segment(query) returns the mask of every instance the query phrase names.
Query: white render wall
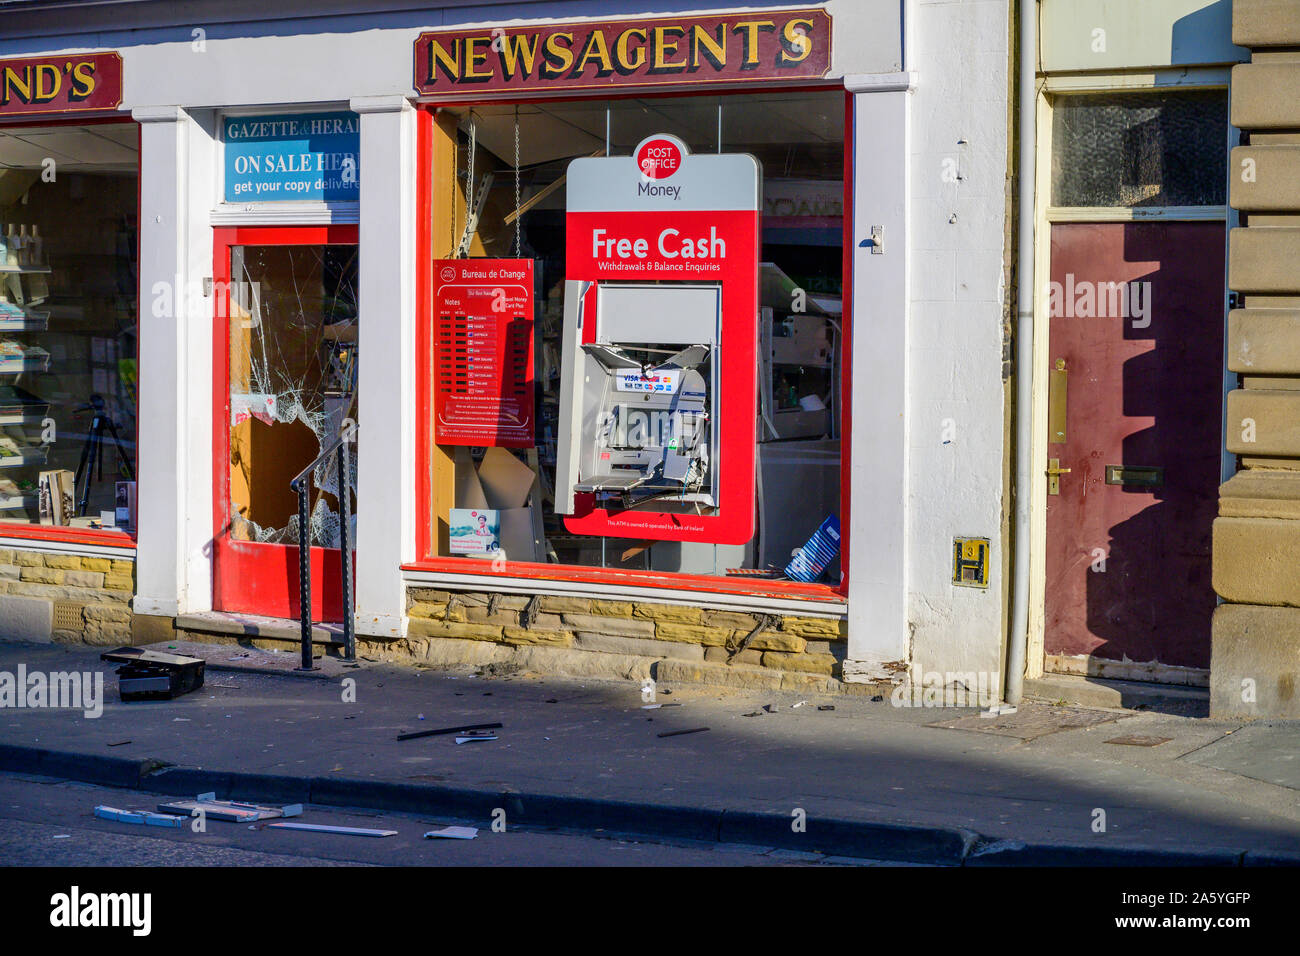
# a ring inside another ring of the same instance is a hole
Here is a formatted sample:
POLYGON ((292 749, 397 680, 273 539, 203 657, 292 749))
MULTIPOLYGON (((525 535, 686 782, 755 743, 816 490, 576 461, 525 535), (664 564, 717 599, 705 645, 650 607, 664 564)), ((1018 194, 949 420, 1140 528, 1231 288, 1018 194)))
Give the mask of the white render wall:
POLYGON ((1094 71, 1205 65, 1249 60, 1249 50, 1232 44, 1232 9, 1229 0, 1074 0, 1040 0, 1040 69, 1045 72, 1094 71))
POLYGON ((889 680, 910 658, 910 627, 908 603, 909 553, 907 499, 908 481, 910 283, 910 141, 915 73, 847 76, 846 87, 852 95, 852 125, 846 132, 854 149, 852 218, 851 393, 849 481, 850 503, 847 534, 849 579, 848 645, 842 673, 847 681, 889 680))
POLYGON ((139 292, 141 366, 137 439, 138 512, 135 613, 165 616, 211 608, 211 552, 213 503, 212 412, 212 300, 202 296, 203 278, 212 274, 212 231, 208 223, 213 172, 213 117, 211 111, 190 113, 177 107, 138 109, 133 116, 141 125, 141 166, 139 292))
POLYGON ((909 611, 912 634, 912 673, 978 671, 1001 675, 1002 599, 1006 586, 1003 574, 1003 460, 1010 450, 1004 434, 1003 349, 1004 248, 1006 243, 1008 54, 1010 5, 1008 0, 914 0, 909 6, 907 69, 919 77, 913 94, 911 232, 911 319, 909 361, 909 611), (987 590, 952 585, 953 536, 988 537, 992 544, 990 586, 987 590))

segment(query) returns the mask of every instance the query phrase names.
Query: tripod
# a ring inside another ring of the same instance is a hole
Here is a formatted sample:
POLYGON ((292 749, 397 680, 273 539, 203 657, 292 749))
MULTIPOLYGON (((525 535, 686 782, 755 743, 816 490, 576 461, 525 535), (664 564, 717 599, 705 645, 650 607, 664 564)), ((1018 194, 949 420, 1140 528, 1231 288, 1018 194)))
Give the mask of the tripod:
POLYGON ((107 430, 114 440, 121 465, 129 480, 134 480, 134 474, 115 425, 106 412, 104 399, 98 394, 92 394, 88 404, 75 410, 79 412, 92 411, 94 415, 87 441, 83 449, 75 476, 74 485, 82 485, 77 504, 77 516, 84 516, 87 507, 92 473, 96 475, 96 480, 102 480, 103 433, 107 430))

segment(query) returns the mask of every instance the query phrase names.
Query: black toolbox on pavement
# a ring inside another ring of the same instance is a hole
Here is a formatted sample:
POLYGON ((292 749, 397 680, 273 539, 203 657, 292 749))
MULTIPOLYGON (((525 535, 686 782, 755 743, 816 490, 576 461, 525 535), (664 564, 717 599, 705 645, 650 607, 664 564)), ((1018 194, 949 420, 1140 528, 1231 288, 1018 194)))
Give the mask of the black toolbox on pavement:
POLYGON ((117 671, 121 701, 160 700, 172 699, 197 689, 203 685, 205 661, 201 659, 150 651, 132 647, 123 647, 101 654, 101 660, 121 664, 117 671))

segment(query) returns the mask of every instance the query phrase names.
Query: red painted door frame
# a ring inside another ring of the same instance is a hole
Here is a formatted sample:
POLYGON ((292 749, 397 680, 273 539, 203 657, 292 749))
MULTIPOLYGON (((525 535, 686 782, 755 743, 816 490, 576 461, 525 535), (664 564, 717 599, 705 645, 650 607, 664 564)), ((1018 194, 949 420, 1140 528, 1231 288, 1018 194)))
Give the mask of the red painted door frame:
MULTIPOLYGON (((300 613, 299 584, 298 546, 231 540, 228 531, 232 518, 230 506, 230 424, 228 293, 231 276, 230 248, 245 245, 314 245, 358 243, 358 226, 273 226, 214 228, 213 365, 213 606, 216 610, 257 614, 280 618, 297 618, 300 613)), ((337 621, 342 619, 340 550, 312 547, 310 558, 313 589, 311 615, 313 620, 337 621)))

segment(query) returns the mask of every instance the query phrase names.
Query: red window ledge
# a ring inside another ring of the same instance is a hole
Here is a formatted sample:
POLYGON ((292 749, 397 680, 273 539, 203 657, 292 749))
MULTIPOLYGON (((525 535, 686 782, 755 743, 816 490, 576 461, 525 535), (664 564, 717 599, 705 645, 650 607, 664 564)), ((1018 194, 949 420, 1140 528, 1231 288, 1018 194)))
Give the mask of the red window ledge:
POLYGON ((846 603, 843 587, 798 582, 676 574, 658 574, 654 572, 556 565, 527 562, 506 562, 503 570, 493 572, 489 563, 476 559, 435 558, 422 560, 402 565, 402 570, 469 575, 497 574, 507 578, 559 581, 605 585, 614 584, 645 588, 657 588, 691 592, 730 594, 769 598, 846 603))
POLYGON ((134 550, 136 546, 136 539, 134 534, 101 530, 79 529, 74 530, 61 527, 30 525, 17 525, 9 526, 0 521, 0 538, 20 539, 121 548, 125 550, 134 550))

